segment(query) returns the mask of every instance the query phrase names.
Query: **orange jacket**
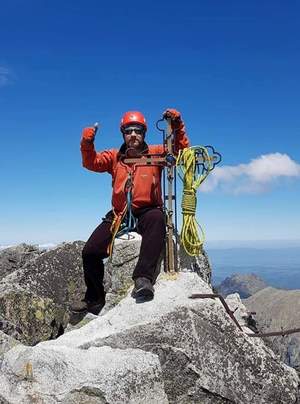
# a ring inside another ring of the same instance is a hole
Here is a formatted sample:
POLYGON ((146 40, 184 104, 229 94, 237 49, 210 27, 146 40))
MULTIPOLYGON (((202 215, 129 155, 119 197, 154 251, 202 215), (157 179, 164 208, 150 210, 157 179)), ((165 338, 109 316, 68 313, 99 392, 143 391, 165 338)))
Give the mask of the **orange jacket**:
MULTIPOLYGON (((81 141, 82 165, 86 168, 92 171, 99 172, 109 172, 112 176, 112 184, 113 188, 112 197, 112 205, 116 215, 120 214, 124 211, 127 202, 126 197, 125 185, 130 175, 132 180, 132 209, 150 206, 163 206, 161 186, 161 177, 162 167, 147 165, 137 165, 123 163, 120 157, 124 154, 126 147, 124 143, 119 150, 115 149, 106 150, 101 152, 95 152, 94 143, 87 140, 83 137, 81 141)), ((175 150, 176 154, 179 150, 189 146, 189 142, 183 122, 176 131, 175 150)), ((150 153, 151 154, 164 153, 164 149, 163 145, 148 145, 144 143, 144 154, 150 153)))

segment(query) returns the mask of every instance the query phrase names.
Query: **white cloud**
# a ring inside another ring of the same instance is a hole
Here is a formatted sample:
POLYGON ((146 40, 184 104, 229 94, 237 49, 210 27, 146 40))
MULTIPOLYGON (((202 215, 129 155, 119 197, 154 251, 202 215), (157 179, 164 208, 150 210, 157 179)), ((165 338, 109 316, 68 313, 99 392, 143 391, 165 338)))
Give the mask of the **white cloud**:
POLYGON ((205 192, 209 192, 217 188, 220 188, 234 194, 247 193, 261 193, 270 190, 271 186, 285 178, 300 178, 300 164, 291 159, 287 154, 277 153, 266 154, 252 160, 247 164, 242 164, 235 166, 226 166, 216 167, 206 180, 201 188, 205 192))
POLYGON ((12 74, 10 70, 3 66, 0 66, 0 87, 2 87, 10 83, 12 76, 12 74))

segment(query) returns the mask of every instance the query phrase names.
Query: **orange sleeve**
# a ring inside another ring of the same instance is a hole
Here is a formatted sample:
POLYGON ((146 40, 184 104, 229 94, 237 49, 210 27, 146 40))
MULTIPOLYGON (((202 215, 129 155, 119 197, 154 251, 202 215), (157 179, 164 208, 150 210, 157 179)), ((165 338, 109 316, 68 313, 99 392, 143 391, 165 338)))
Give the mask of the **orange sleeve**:
POLYGON ((190 146, 190 143, 188 137, 186 133, 185 126, 183 121, 181 121, 173 128, 174 132, 174 150, 175 154, 178 154, 179 150, 186 148, 190 146))
POLYGON ((100 152, 95 152, 94 142, 88 142, 83 139, 82 138, 80 146, 82 158, 82 165, 89 170, 97 172, 107 172, 112 174, 113 170, 113 163, 117 152, 115 149, 107 150, 100 152))

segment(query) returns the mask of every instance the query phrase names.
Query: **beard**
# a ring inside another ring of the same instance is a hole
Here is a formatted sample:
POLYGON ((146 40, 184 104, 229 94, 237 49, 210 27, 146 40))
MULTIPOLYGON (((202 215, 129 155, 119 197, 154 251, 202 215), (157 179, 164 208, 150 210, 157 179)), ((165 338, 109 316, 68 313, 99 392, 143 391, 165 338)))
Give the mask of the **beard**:
POLYGON ((133 140, 129 140, 126 144, 126 153, 128 157, 137 157, 142 151, 144 143, 144 139, 140 140, 139 139, 135 139, 133 140))
POLYGON ((139 149, 140 148, 142 143, 140 141, 136 140, 131 140, 133 141, 129 141, 128 146, 128 147, 133 148, 139 149))

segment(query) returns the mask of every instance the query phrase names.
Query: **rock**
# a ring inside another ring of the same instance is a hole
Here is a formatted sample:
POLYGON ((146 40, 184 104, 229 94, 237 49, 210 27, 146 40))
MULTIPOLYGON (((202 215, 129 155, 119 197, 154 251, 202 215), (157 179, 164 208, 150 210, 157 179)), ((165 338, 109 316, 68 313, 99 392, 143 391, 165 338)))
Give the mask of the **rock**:
MULTIPOLYGON (((278 331, 297 328, 300 328, 300 290, 284 290, 268 287, 247 298, 243 301, 249 311, 256 312, 255 317, 259 331, 265 333, 273 331, 278 331)), ((266 342, 281 359, 285 363, 297 369, 300 369, 300 333, 296 333, 290 335, 265 338, 266 342)))
POLYGON ((27 264, 17 275, 18 284, 23 287, 27 288, 40 296, 50 298, 57 304, 68 305, 83 294, 84 286, 81 254, 84 244, 81 240, 70 243, 64 243, 59 245, 55 248, 46 252, 35 260, 27 264))
POLYGON ((24 265, 29 261, 37 257, 42 254, 42 251, 36 246, 23 243, 17 246, 9 247, 4 249, 0 251, 0 280, 7 275, 22 267, 24 265))
MULTIPOLYGON (((84 298, 85 288, 81 254, 84 246, 84 241, 77 241, 72 243, 64 243, 51 250, 41 252, 37 247, 24 244, 3 250, 0 254, 0 262, 2 266, 2 272, 5 276, 0 280, 0 317, 15 325, 22 332, 13 336, 24 343, 32 345, 44 340, 54 338, 63 333, 69 322, 74 325, 82 319, 82 315, 78 316, 71 316, 69 309, 73 302, 84 298)), ((115 242, 113 257, 105 262, 104 286, 107 293, 106 300, 106 305, 102 312, 104 314, 117 304, 127 293, 128 289, 133 285, 132 275, 139 256, 141 241, 141 236, 136 233, 129 233, 129 241, 124 235, 122 240, 118 238, 115 242)), ((196 258, 188 257, 182 250, 179 254, 179 265, 185 264, 189 268, 193 268, 200 274, 205 274, 204 279, 211 272, 206 254, 196 258)), ((157 275, 164 269, 160 260, 157 269, 157 275)))
POLYGON ((202 249, 202 253, 199 256, 193 257, 187 254, 181 244, 179 244, 179 268, 185 268, 197 273, 205 282, 211 285, 212 270, 209 261, 208 256, 204 249, 202 249))
POLYGON ((97 318, 81 328, 63 335, 56 340, 44 342, 27 349, 16 347, 4 355, 0 380, 1 385, 0 398, 12 403, 30 403, 33 397, 46 403, 63 402, 85 402, 87 393, 97 402, 116 403, 229 403, 290 404, 296 402, 299 379, 295 370, 281 363, 272 351, 259 339, 249 337, 238 329, 217 299, 188 299, 192 293, 212 293, 210 287, 193 272, 181 272, 176 281, 160 278, 155 287, 155 299, 139 305, 128 295, 115 307, 106 314, 97 318))
POLYGON ((89 403, 111 403, 120 404, 127 403, 168 404, 167 397, 164 390, 164 386, 161 376, 161 369, 159 361, 156 355, 136 349, 129 349, 121 350, 108 347, 84 349, 77 349, 65 347, 39 345, 33 348, 23 347, 17 347, 6 354, 1 369, 0 380, 1 386, 0 399, 5 400, 12 404, 23 403, 63 403, 68 404, 89 403))
POLYGON ((21 344, 20 343, 19 341, 1 331, 0 332, 0 365, 2 362, 4 354, 17 345, 21 344))
POLYGON ((106 292, 106 304, 100 314, 103 315, 117 304, 127 294, 128 290, 133 284, 132 275, 133 271, 138 260, 141 242, 141 236, 134 232, 129 232, 129 239, 125 234, 121 238, 115 239, 115 242, 112 257, 106 260, 104 266, 105 266, 104 277, 104 288, 106 292))
POLYGON ((0 317, 0 331, 14 338, 18 339, 22 337, 22 331, 19 327, 12 323, 4 319, 1 319, 0 317))
MULTIPOLYGON (((291 336, 290 336, 288 341, 284 341, 286 342, 287 349, 284 357, 281 353, 281 358, 283 358, 283 361, 297 370, 298 373, 300 373, 300 339, 299 335, 295 334, 291 336)), ((282 348, 277 351, 281 352, 284 351, 282 348)), ((279 338, 278 342, 282 344, 282 342, 279 338)))
POLYGON ((61 334, 68 323, 69 315, 69 306, 75 299, 79 299, 83 294, 85 288, 82 269, 81 254, 84 242, 74 242, 61 244, 54 249, 39 255, 29 261, 19 269, 3 278, 0 283, 0 317, 14 324, 23 332, 19 338, 21 342, 28 344, 35 344, 43 340, 54 338, 61 334))
POLYGON ((62 305, 56 305, 52 299, 38 296, 21 287, 14 288, 10 285, 0 285, 0 306, 1 316, 13 323, 21 332, 15 337, 25 344, 33 345, 43 340, 54 338, 63 332, 63 328, 67 323, 69 319, 65 317, 66 311, 62 305))
POLYGON ((254 274, 234 274, 231 276, 226 278, 221 284, 216 287, 217 292, 221 294, 221 295, 225 297, 230 294, 238 293, 242 299, 247 298, 260 290, 266 288, 267 284, 260 278, 254 274))
POLYGON ((132 274, 139 256, 141 241, 141 236, 136 233, 129 233, 129 239, 124 235, 121 240, 116 238, 112 257, 105 262, 105 272, 104 283, 106 291, 117 294, 127 290, 132 284, 132 274))
MULTIPOLYGON (((127 293, 129 288, 133 285, 132 276, 135 267, 138 261, 141 243, 141 237, 138 233, 132 232, 129 235, 129 239, 125 235, 115 241, 112 259, 108 259, 105 264, 105 273, 104 280, 105 290, 107 291, 106 300, 106 305, 101 314, 104 314, 118 303, 127 293)), ((207 255, 204 250, 201 255, 194 257, 189 256, 179 244, 178 259, 178 267, 187 269, 197 273, 204 281, 210 284, 211 280, 211 269, 207 255)), ((156 277, 164 273, 163 257, 164 255, 163 251, 156 269, 156 277)))
POLYGON ((233 293, 235 294, 228 295, 225 300, 230 309, 233 313, 234 316, 243 329, 245 333, 249 333, 251 329, 249 331, 249 312, 243 303, 238 293, 233 293))
MULTIPOLYGON (((91 313, 87 313, 82 316, 78 316, 78 321, 71 322, 71 320, 69 323, 66 328, 65 327, 64 333, 69 332, 75 329, 81 328, 83 326, 87 324, 91 321, 97 318, 98 316, 91 313)), ((102 310, 101 313, 98 315, 102 315, 104 314, 102 310)))

